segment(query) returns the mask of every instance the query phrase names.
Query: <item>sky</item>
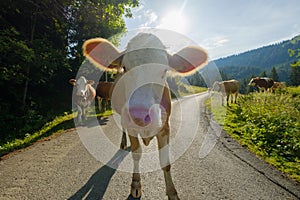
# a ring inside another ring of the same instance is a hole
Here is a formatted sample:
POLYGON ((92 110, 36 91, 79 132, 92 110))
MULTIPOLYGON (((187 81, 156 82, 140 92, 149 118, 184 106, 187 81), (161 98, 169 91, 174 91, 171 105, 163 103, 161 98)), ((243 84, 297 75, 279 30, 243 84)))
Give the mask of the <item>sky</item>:
POLYGON ((132 10, 133 18, 124 18, 128 31, 144 27, 167 29, 175 31, 184 35, 196 42, 200 46, 207 49, 210 59, 215 59, 237 54, 264 46, 280 42, 281 41, 290 39, 297 35, 300 35, 300 0, 140 0, 140 6, 132 10))

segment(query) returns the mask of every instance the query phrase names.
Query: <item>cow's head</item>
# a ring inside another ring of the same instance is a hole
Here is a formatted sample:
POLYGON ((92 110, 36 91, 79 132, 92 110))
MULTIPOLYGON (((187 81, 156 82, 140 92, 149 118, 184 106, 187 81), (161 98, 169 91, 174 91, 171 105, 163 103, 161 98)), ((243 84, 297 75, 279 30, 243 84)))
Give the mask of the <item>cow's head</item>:
POLYGON ((130 40, 125 51, 121 52, 112 44, 107 40, 100 38, 87 40, 83 46, 83 51, 88 60, 101 69, 108 71, 120 71, 124 70, 125 73, 120 77, 115 86, 112 98, 112 106, 122 117, 123 125, 131 128, 136 127, 153 129, 153 127, 160 127, 163 123, 163 117, 166 113, 166 108, 163 97, 168 90, 166 90, 166 76, 168 72, 179 74, 184 76, 189 75, 195 72, 207 62, 207 53, 201 48, 193 46, 188 46, 182 49, 178 52, 172 55, 167 52, 166 48, 158 37, 150 33, 140 33, 130 40))
POLYGON ((259 77, 254 77, 256 78, 252 78, 249 83, 248 85, 251 86, 255 86, 260 79, 259 77))
POLYGON ((70 84, 74 85, 75 89, 75 92, 76 96, 84 98, 86 98, 88 89, 88 84, 93 85, 94 83, 94 81, 92 80, 88 80, 83 76, 81 76, 78 80, 74 79, 70 79, 69 82, 70 84))

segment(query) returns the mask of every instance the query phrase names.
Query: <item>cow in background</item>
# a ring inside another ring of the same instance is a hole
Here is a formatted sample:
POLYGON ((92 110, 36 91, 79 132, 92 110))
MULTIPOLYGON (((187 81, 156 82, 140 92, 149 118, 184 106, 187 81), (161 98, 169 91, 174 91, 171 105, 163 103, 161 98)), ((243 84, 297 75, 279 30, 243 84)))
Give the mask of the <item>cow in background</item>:
POLYGON ((257 78, 252 78, 249 83, 248 85, 251 86, 257 86, 261 92, 270 91, 271 93, 272 89, 272 88, 274 84, 274 80, 272 78, 264 77, 255 77, 257 78))
MULTIPOLYGON (((213 85, 212 91, 214 91, 221 92, 221 93, 223 97, 226 96, 227 104, 228 106, 229 104, 229 99, 231 96, 231 103, 236 103, 236 102, 238 95, 239 85, 240 85, 238 81, 233 79, 234 80, 231 80, 219 82, 216 81, 213 85)), ((222 97, 222 105, 224 105, 224 100, 222 97)))
POLYGON ((78 111, 78 117, 77 115, 78 121, 79 125, 80 124, 82 123, 82 119, 86 121, 87 117, 86 115, 88 111, 89 106, 91 105, 94 100, 96 95, 96 91, 95 90, 92 86, 94 83, 94 81, 92 80, 88 80, 83 76, 81 76, 78 80, 74 79, 70 79, 69 82, 71 84, 74 86, 73 93, 73 101, 77 107, 78 111))
POLYGON ((102 109, 102 101, 104 101, 103 104, 104 105, 103 110, 106 111, 109 105, 109 101, 111 97, 111 94, 114 82, 109 82, 99 81, 96 88, 96 96, 98 100, 98 105, 100 113, 102 109))
POLYGON ((285 88, 286 86, 284 82, 274 82, 273 86, 272 86, 271 90, 275 92, 275 90, 279 90, 285 88))

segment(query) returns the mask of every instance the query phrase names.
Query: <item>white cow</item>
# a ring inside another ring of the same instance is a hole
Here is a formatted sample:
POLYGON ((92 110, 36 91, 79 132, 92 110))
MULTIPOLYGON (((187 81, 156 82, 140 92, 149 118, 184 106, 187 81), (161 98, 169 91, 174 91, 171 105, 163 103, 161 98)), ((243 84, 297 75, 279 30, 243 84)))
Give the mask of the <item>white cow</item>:
POLYGON ((95 90, 92 86, 94 83, 94 81, 92 80, 88 80, 83 76, 81 76, 78 80, 74 79, 70 79, 69 82, 71 84, 74 86, 73 93, 73 101, 76 105, 78 110, 78 123, 81 124, 82 122, 82 117, 85 121, 87 118, 86 113, 87 115, 88 108, 94 100, 96 95, 96 91, 95 90))
MULTIPOLYGON (((112 96, 112 107, 117 113, 121 115, 121 122, 124 129, 128 132, 131 144, 131 149, 134 162, 133 176, 131 186, 131 193, 134 198, 139 198, 141 195, 141 183, 140 178, 139 163, 142 153, 138 138, 138 134, 142 139, 146 147, 150 142, 152 138, 156 137, 158 142, 160 163, 164 174, 167 195, 169 199, 174 200, 179 198, 171 177, 169 157, 169 138, 170 134, 169 121, 171 110, 171 101, 170 92, 166 80, 166 76, 168 71, 179 74, 184 76, 192 74, 205 65, 207 61, 207 54, 203 49, 193 46, 188 46, 182 49, 177 53, 170 55, 158 37, 150 33, 140 33, 130 40, 125 51, 121 52, 112 44, 108 41, 101 38, 91 39, 86 41, 83 46, 83 51, 88 60, 101 69, 109 71, 124 69, 125 73, 117 80, 112 96)), ((123 134, 121 148, 126 146, 125 134, 123 134)))

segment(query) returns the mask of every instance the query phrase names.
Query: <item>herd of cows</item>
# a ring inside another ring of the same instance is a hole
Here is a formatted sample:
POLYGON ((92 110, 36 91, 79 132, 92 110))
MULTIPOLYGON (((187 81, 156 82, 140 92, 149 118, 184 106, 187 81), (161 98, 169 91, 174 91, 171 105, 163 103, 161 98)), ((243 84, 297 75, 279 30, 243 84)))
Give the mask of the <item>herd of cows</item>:
MULTIPOLYGON (((222 96, 226 96, 227 106, 229 103, 229 99, 231 99, 231 103, 236 103, 236 101, 238 94, 239 87, 240 85, 238 81, 233 79, 233 80, 224 81, 220 82, 215 82, 213 85, 212 89, 208 90, 211 91, 221 92, 222 96)), ((256 87, 258 88, 260 92, 268 92, 272 93, 273 91, 277 89, 281 89, 285 87, 285 84, 281 82, 277 82, 272 79, 273 78, 263 77, 256 77, 251 79, 248 85, 251 86, 256 87)), ((224 105, 224 102, 222 97, 222 105, 224 105)))
MULTIPOLYGON (((89 107, 93 102, 96 98, 98 105, 99 111, 105 111, 108 109, 114 84, 114 82, 100 81, 97 84, 96 89, 93 88, 94 82, 93 80, 88 80, 82 75, 78 80, 74 79, 70 79, 69 83, 75 86, 74 89, 75 94, 73 100, 77 107, 78 113, 78 120, 80 124, 82 122, 82 118, 86 119, 86 113, 89 107), (104 107, 101 106, 104 105, 104 107)), ((231 99, 231 103, 236 103, 237 98, 240 85, 238 81, 233 79, 234 80, 230 80, 219 82, 215 82, 212 87, 209 91, 213 91, 220 92, 226 99, 228 105, 231 99)), ((272 78, 264 77, 257 77, 251 79, 248 85, 256 87, 262 92, 273 92, 277 89, 281 89, 285 87, 285 84, 281 82, 275 82, 272 78)), ((222 105, 224 105, 224 102, 222 98, 222 105)))
MULTIPOLYGON (((131 187, 131 195, 135 198, 141 197, 141 184, 139 166, 139 162, 141 158, 142 152, 138 135, 142 138, 143 143, 148 146, 151 140, 156 136, 158 145, 160 164, 163 171, 168 199, 175 200, 179 199, 177 192, 173 183, 170 169, 171 169, 169 158, 169 138, 170 134, 169 121, 171 110, 171 99, 170 90, 167 83, 166 73, 168 72, 183 76, 191 75, 201 68, 206 65, 208 58, 206 51, 201 48, 194 46, 189 46, 185 47, 174 54, 169 54, 159 38, 153 34, 149 33, 140 33, 130 40, 125 51, 121 52, 112 44, 108 41, 101 38, 91 39, 86 41, 83 46, 83 51, 86 58, 97 67, 105 71, 122 70, 121 78, 114 82, 98 82, 95 90, 93 80, 88 80, 83 76, 79 77, 78 80, 70 79, 69 82, 74 85, 73 94, 73 102, 76 106, 78 111, 78 122, 80 123, 87 118, 86 114, 89 107, 95 99, 98 99, 99 110, 101 110, 101 101, 105 101, 105 110, 109 100, 114 101, 113 108, 121 117, 121 122, 123 130, 123 134, 120 147, 124 150, 127 146, 126 133, 130 140, 132 156, 134 162, 131 187), (117 98, 114 98, 112 90, 117 94, 117 98)), ((236 102, 239 86, 239 82, 235 80, 216 82, 213 86, 212 91, 218 91, 227 96, 227 104, 231 95, 232 104, 236 102)), ((253 78, 249 84, 257 87, 262 90, 269 91, 281 86, 269 78, 253 78)))

